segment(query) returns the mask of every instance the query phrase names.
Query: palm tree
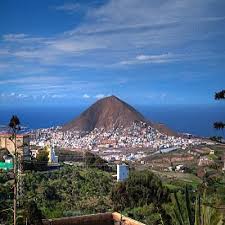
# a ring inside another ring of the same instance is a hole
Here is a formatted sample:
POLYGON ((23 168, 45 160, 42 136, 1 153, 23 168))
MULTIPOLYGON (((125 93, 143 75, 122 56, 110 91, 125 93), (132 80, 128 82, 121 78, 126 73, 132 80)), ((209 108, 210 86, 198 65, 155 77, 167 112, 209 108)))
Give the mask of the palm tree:
POLYGON ((214 207, 206 203, 207 201, 206 194, 204 193, 202 200, 200 194, 197 195, 195 202, 195 206, 194 208, 191 202, 188 190, 186 186, 185 193, 185 199, 184 204, 181 204, 176 193, 174 193, 173 197, 173 201, 176 207, 174 208, 174 212, 173 212, 175 223, 179 225, 225 225, 225 221, 223 215, 214 207))
POLYGON ((220 130, 224 129, 225 127, 225 123, 221 122, 215 122, 214 124, 214 128, 220 130))
MULTIPOLYGON (((215 100, 224 100, 225 98, 225 90, 223 90, 214 94, 216 95, 214 96, 215 100)), ((215 122, 214 124, 214 128, 217 129, 224 129, 225 127, 225 123, 221 122, 215 122)))
POLYGON ((222 90, 222 91, 215 93, 215 100, 225 99, 225 90, 222 90))
POLYGON ((14 114, 10 120, 9 125, 9 126, 12 130, 13 128, 14 133, 15 132, 20 130, 20 122, 19 118, 15 115, 14 114))

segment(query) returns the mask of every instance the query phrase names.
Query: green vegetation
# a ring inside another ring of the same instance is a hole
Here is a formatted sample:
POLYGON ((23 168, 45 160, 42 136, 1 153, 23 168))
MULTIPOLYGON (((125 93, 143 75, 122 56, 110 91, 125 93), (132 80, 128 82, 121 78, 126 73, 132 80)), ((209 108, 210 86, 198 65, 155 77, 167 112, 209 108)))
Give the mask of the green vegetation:
POLYGON ((193 201, 191 201, 191 197, 187 188, 186 186, 185 191, 185 195, 183 196, 179 196, 179 198, 177 193, 173 193, 173 204, 177 207, 174 207, 172 211, 169 212, 171 216, 173 223, 173 224, 182 225, 203 225, 201 224, 208 225, 222 225, 224 224, 223 215, 217 210, 209 205, 208 200, 209 202, 209 200, 204 193, 202 200, 200 194, 196 195, 194 206, 193 205, 193 201))
POLYGON ((49 156, 48 156, 49 154, 46 149, 44 149, 38 153, 37 158, 34 158, 30 161, 25 161, 23 162, 24 168, 24 170, 42 171, 46 171, 48 168, 48 164, 49 156))
MULTIPOLYGON (((43 171, 37 172, 32 171, 28 172, 23 176, 24 194, 20 201, 20 206, 18 210, 18 225, 27 223, 37 225, 41 224, 40 218, 51 218, 71 216, 111 211, 117 211, 123 214, 148 224, 155 225, 163 224, 172 225, 201 225, 204 223, 197 223, 198 218, 214 221, 211 225, 222 225, 222 215, 215 207, 225 204, 225 193, 224 188, 225 182, 220 175, 216 180, 209 176, 205 179, 207 183, 198 183, 197 188, 196 185, 190 184, 188 186, 183 183, 170 182, 164 178, 157 175, 149 170, 139 171, 131 171, 128 179, 124 182, 119 182, 113 181, 111 173, 95 168, 81 168, 74 166, 64 166, 60 170, 48 172, 43 171), (187 222, 191 215, 192 220, 191 223, 187 222), (219 220, 212 219, 216 216, 219 220), (201 214, 200 217, 195 216, 201 214), (195 210, 202 210, 200 212, 195 210)), ((1 211, 12 207, 13 198, 12 187, 12 182, 8 174, 3 172, 0 176, 0 223, 12 224, 12 214, 10 210, 6 211, 1 211)), ((92 166, 94 162, 89 162, 92 166)), ((208 225, 205 221, 204 225, 208 225)))
POLYGON ((42 162, 47 164, 49 159, 49 155, 48 157, 49 154, 46 149, 45 147, 45 149, 39 152, 36 159, 37 159, 37 162, 42 162))
POLYGON ((76 167, 64 167, 62 170, 44 173, 42 172, 30 173, 24 178, 25 188, 25 199, 36 199, 37 205, 42 211, 44 216, 48 218, 92 213, 108 211, 110 208, 110 204, 109 194, 112 184, 111 178, 110 174, 96 169, 80 169, 76 167))
POLYGON ((2 172, 4 173, 0 173, 0 224, 4 222, 4 221, 8 221, 12 223, 12 210, 10 210, 10 207, 12 207, 13 191, 12 186, 12 182, 6 172, 2 172))
POLYGON ((37 207, 37 206, 36 202, 33 200, 26 202, 24 209, 25 207, 22 218, 21 222, 22 224, 25 216, 27 224, 37 225, 41 225, 42 223, 41 217, 42 219, 43 217, 41 210, 37 207))
POLYGON ((150 171, 139 171, 137 172, 131 172, 129 179, 124 182, 120 182, 116 184, 113 188, 112 193, 112 198, 115 210, 120 210, 126 208, 132 208, 137 207, 142 205, 154 203, 155 205, 159 205, 164 202, 168 201, 169 197, 167 188, 163 186, 161 180, 150 171))
POLYGON ((149 171, 136 171, 131 173, 129 178, 125 182, 117 183, 113 188, 111 196, 112 201, 114 210, 121 212, 131 217, 144 222, 148 224, 161 224, 162 221, 166 222, 166 224, 170 224, 170 217, 166 214, 164 209, 162 206, 163 203, 169 203, 170 201, 168 188, 164 187, 160 179, 151 172, 149 171))
POLYGON ((173 188, 177 187, 178 189, 183 188, 187 185, 196 188, 202 183, 202 180, 195 175, 190 173, 181 173, 170 171, 171 172, 157 171, 154 170, 153 172, 160 177, 163 181, 164 185, 168 186, 169 187, 173 187, 173 188))

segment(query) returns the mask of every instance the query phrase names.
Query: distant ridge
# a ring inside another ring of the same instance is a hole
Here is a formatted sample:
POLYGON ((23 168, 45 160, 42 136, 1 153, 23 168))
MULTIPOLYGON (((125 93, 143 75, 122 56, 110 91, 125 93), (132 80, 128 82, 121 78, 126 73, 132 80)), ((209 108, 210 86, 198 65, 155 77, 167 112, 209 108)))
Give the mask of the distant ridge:
POLYGON ((144 118, 145 117, 134 108, 130 105, 115 96, 109 96, 111 97, 106 97, 99 100, 92 105, 79 116, 63 126, 62 129, 63 131, 74 130, 85 132, 89 132, 97 128, 99 129, 102 128, 107 131, 107 130, 119 128, 125 128, 131 126, 135 122, 139 121, 145 122, 162 133, 172 136, 177 136, 177 133, 172 131, 163 124, 155 124, 148 120, 144 118))

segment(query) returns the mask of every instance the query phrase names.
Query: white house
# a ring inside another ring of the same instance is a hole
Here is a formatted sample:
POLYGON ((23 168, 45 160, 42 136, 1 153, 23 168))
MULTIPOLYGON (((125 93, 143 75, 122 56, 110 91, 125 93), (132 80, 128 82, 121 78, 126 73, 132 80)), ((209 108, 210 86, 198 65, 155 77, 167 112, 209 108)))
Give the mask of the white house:
POLYGON ((127 179, 129 174, 129 169, 127 165, 125 164, 118 164, 117 167, 117 181, 123 181, 127 179))

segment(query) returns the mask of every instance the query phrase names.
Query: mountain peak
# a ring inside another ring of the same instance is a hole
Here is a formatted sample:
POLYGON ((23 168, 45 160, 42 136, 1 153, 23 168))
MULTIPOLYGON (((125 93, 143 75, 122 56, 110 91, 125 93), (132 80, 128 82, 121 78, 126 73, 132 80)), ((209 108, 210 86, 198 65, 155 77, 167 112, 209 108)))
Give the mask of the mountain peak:
POLYGON ((117 97, 113 95, 101 99, 96 102, 92 105, 86 110, 77 118, 76 118, 67 124, 63 126, 63 130, 72 130, 85 131, 89 132, 96 128, 103 128, 107 130, 119 127, 127 127, 131 125, 135 121, 145 121, 145 118, 137 111, 131 106, 126 103, 117 97))
POLYGON ((76 118, 62 127, 62 131, 74 130, 82 132, 90 132, 96 128, 100 129, 102 128, 106 131, 113 129, 130 127, 134 122, 141 121, 147 123, 153 127, 157 126, 157 127, 160 132, 170 134, 174 136, 175 133, 171 131, 163 125, 158 126, 154 124, 146 119, 145 119, 143 115, 130 105, 113 95, 101 99, 97 101, 82 113, 76 118))
POLYGON ((117 96, 113 95, 109 96, 105 97, 107 98, 114 99, 119 99, 117 96))
POLYGON ((123 101, 116 96, 114 95, 110 95, 112 96, 108 96, 100 99, 101 100, 105 100, 118 101, 122 102, 123 101))

